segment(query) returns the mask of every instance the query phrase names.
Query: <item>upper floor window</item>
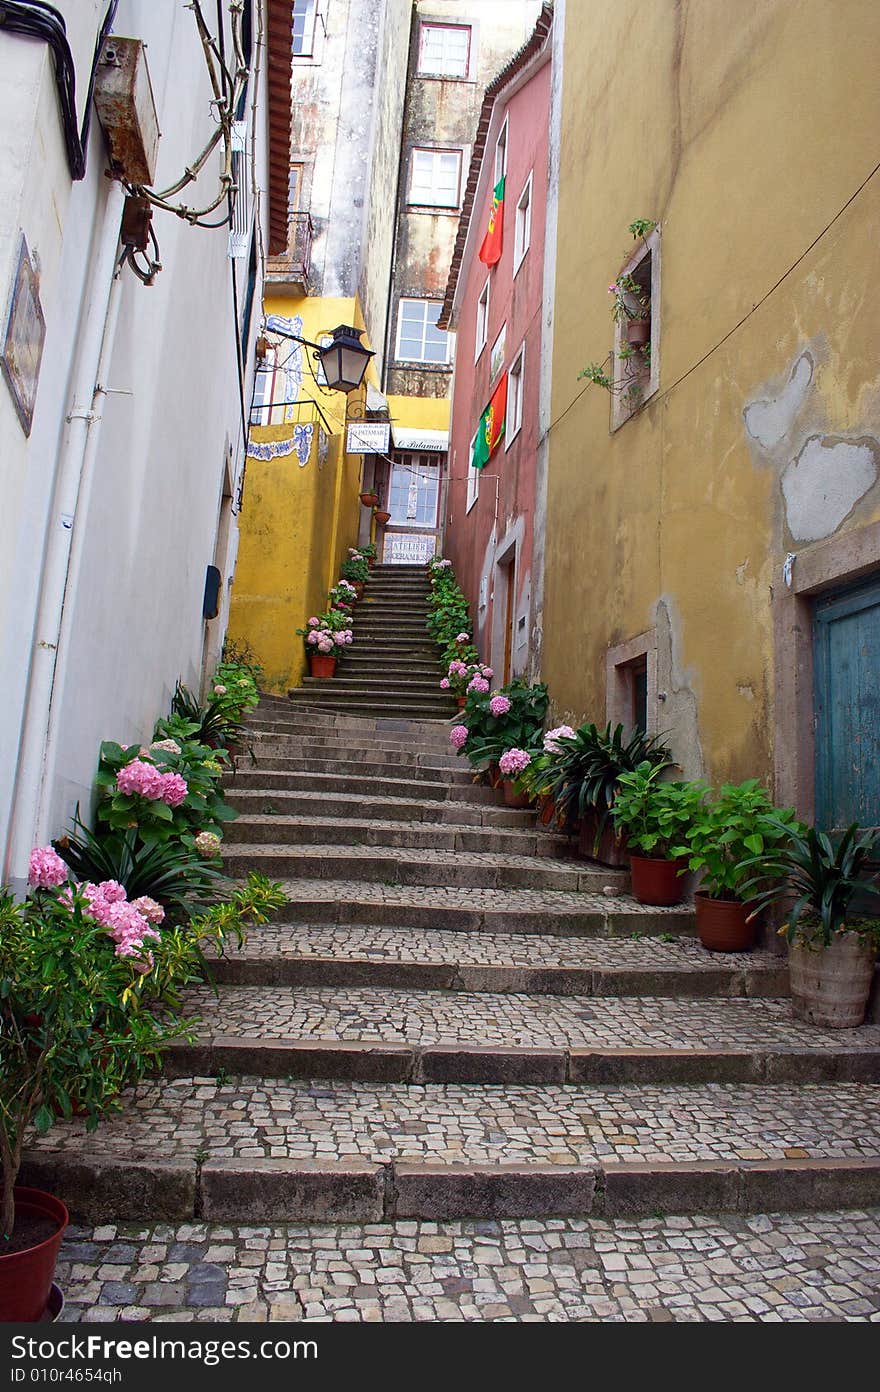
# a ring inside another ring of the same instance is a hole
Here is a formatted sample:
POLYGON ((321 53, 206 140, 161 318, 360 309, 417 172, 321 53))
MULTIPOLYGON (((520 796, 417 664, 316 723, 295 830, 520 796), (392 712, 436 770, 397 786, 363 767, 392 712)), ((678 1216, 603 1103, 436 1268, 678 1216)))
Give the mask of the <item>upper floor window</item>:
POLYGON ((490 282, 488 278, 477 301, 475 345, 475 361, 486 345, 488 336, 490 282))
POLYGON ((423 206, 458 209, 460 200, 460 184, 462 155, 460 150, 444 150, 429 148, 413 149, 412 155, 408 196, 409 203, 423 206))
POLYGON ((468 467, 466 487, 466 499, 465 509, 468 513, 476 503, 479 493, 480 470, 474 468, 471 462, 473 458, 477 436, 475 432, 470 443, 468 453, 468 467))
POLYGON ((399 306, 396 356, 397 360, 419 362, 439 366, 446 366, 451 362, 453 335, 436 327, 442 303, 436 300, 401 299, 399 306))
POLYGON ((513 272, 515 275, 530 245, 532 173, 530 173, 525 186, 516 207, 514 229, 514 257, 513 272))
POLYGON ((507 159, 508 119, 506 116, 496 144, 495 153, 493 188, 506 173, 507 159))
POLYGON ((525 344, 523 343, 508 372, 508 390, 505 429, 505 449, 509 448, 522 426, 525 344))
POLYGON ((273 412, 273 403, 277 397, 283 402, 283 374, 277 367, 277 348, 271 344, 267 350, 265 358, 259 365, 255 374, 253 395, 250 416, 250 424, 258 426, 266 426, 283 422, 284 410, 283 406, 273 412))
POLYGON ((469 73, 471 40, 471 27, 467 25, 432 23, 425 22, 420 26, 418 75, 467 79, 469 73))
POLYGON ((316 0, 293 0, 293 46, 292 51, 295 56, 312 56, 314 49, 316 10, 316 0))

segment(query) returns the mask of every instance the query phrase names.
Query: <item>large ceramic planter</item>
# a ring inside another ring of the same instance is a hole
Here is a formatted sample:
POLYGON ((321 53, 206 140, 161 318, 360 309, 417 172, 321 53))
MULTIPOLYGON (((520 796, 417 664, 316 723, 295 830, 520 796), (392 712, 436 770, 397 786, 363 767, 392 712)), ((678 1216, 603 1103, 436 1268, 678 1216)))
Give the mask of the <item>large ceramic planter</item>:
POLYGON ((597 846, 596 841, 596 831, 598 824, 598 815, 593 809, 585 814, 580 823, 578 846, 578 854, 583 858, 601 863, 613 868, 626 868, 629 864, 630 854, 625 836, 618 837, 615 832, 613 821, 608 816, 597 846))
POLYGON ((679 871, 685 867, 685 861, 647 857, 631 852, 630 861, 632 893, 639 903, 654 906, 671 906, 680 903, 684 892, 684 883, 679 871))
POLYGON ((332 678, 335 672, 337 657, 324 654, 310 654, 309 659, 311 676, 318 678, 332 678))
POLYGON ((829 1028, 853 1028, 863 1023, 872 982, 877 948, 862 941, 857 934, 845 932, 834 937, 830 946, 813 949, 803 946, 789 946, 789 965, 792 1007, 794 1015, 813 1024, 829 1028))
POLYGON ((741 952, 750 950, 755 944, 757 930, 755 922, 746 922, 752 906, 737 899, 717 899, 699 891, 694 894, 697 926, 700 941, 708 950, 722 952, 741 952))
POLYGON ((0 1321, 7 1323, 33 1323, 41 1319, 48 1305, 56 1263, 64 1231, 69 1221, 69 1214, 63 1202, 54 1196, 37 1189, 15 1187, 16 1222, 25 1217, 45 1218, 55 1225, 55 1230, 34 1246, 0 1257, 0 1321))
POLYGON ((514 780, 503 778, 501 782, 504 797, 505 805, 510 808, 519 809, 527 808, 530 804, 530 795, 526 792, 516 792, 514 780))

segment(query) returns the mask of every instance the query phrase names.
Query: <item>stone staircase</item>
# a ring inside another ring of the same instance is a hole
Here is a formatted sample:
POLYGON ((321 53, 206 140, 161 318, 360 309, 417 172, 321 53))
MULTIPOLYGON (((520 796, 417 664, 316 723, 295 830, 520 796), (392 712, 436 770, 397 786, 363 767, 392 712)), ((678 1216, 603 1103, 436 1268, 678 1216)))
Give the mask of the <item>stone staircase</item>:
POLYGON ((331 710, 367 716, 400 716, 412 719, 448 718, 456 712, 456 701, 440 689, 439 682, 445 674, 438 659, 438 647, 425 628, 428 612, 429 584, 425 566, 377 565, 372 571, 354 613, 354 642, 339 661, 333 678, 304 677, 302 686, 289 691, 290 700, 316 710, 331 710))
POLYGON ((218 987, 193 990, 189 1004, 201 1020, 198 1041, 171 1051, 163 1078, 124 1098, 122 1110, 89 1136, 78 1118, 58 1125, 32 1147, 23 1178, 63 1193, 79 1216, 99 1221, 183 1219, 265 1223, 649 1214, 868 1206, 880 1201, 880 1028, 821 1033, 791 1019, 783 962, 767 951, 737 956, 707 954, 695 940, 692 908, 645 909, 628 897, 626 875, 575 859, 564 839, 536 827, 533 813, 506 808, 450 754, 442 722, 344 713, 265 697, 252 718, 257 762, 242 759, 227 791, 240 819, 229 828, 225 862, 234 876, 257 870, 283 880, 290 900, 278 917, 213 969, 218 987))

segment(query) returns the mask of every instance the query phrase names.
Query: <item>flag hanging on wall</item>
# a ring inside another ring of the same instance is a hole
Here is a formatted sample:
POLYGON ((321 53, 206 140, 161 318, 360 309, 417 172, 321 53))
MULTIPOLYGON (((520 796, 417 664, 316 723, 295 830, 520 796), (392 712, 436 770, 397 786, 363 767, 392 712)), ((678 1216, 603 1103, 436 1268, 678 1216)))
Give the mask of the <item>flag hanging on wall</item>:
POLYGON ((507 392, 507 373, 504 373, 488 405, 481 416, 475 440, 471 462, 471 466, 476 469, 482 469, 488 461, 505 432, 505 427, 507 392))
POLYGON ((503 216, 505 185, 505 176, 502 176, 494 188, 489 218, 488 228, 478 254, 480 260, 489 266, 495 265, 499 261, 502 254, 503 234, 503 216))

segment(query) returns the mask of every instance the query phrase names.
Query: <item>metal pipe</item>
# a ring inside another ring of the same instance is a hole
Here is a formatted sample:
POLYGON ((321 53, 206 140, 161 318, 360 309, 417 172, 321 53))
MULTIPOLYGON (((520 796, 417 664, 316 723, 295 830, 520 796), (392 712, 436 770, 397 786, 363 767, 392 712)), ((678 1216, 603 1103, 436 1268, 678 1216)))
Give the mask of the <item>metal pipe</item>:
POLYGON ((52 705, 59 679, 59 649, 70 622, 65 627, 65 604, 81 560, 93 463, 96 451, 102 394, 101 369, 110 356, 122 285, 117 270, 119 239, 124 191, 115 181, 109 187, 95 251, 82 330, 77 339, 71 402, 57 466, 41 580, 23 726, 12 805, 7 859, 3 876, 19 892, 25 885, 31 848, 45 835, 46 796, 50 766, 50 735, 58 716, 52 705))

